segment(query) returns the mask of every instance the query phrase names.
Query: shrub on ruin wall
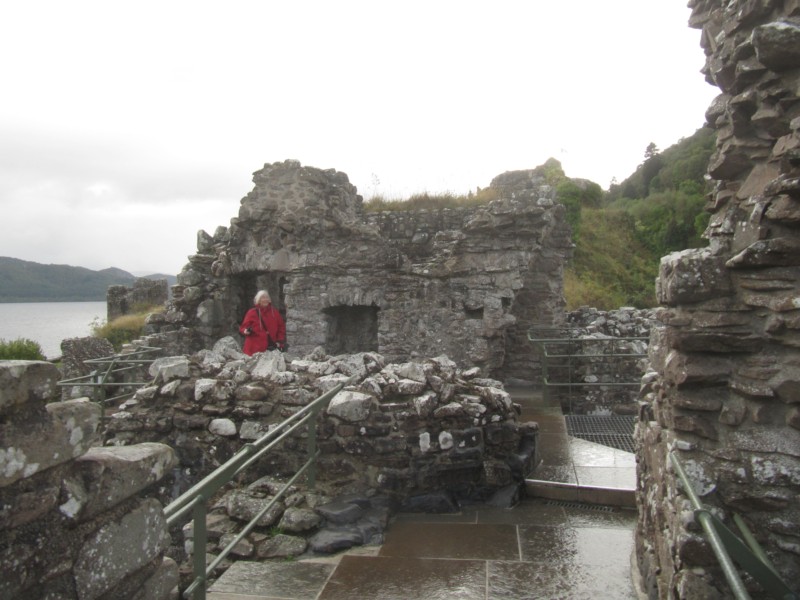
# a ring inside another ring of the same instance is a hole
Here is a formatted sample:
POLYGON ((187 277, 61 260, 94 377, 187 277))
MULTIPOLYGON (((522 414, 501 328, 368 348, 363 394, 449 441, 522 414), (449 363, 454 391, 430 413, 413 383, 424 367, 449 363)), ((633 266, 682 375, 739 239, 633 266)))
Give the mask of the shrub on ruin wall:
POLYGON ((46 360, 40 344, 32 340, 25 338, 19 338, 9 341, 0 338, 0 360, 46 360))

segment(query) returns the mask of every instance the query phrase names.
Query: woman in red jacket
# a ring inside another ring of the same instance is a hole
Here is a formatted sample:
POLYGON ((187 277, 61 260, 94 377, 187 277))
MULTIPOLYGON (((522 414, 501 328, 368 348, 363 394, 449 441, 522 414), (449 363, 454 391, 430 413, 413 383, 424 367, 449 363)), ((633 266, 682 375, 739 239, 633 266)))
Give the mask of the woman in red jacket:
POLYGON ((254 307, 248 310, 239 329, 240 333, 245 336, 243 352, 248 355, 276 348, 283 351, 285 347, 286 334, 284 321, 279 312, 271 303, 270 295, 262 289, 256 295, 254 299, 254 307))

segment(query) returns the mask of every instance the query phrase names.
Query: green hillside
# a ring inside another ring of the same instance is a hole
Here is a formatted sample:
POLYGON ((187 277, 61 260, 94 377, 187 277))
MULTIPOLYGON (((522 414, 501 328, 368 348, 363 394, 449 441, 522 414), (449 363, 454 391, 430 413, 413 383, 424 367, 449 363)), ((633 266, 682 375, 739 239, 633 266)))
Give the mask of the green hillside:
POLYGON ((611 186, 598 203, 596 191, 590 194, 576 193, 566 182, 559 187, 559 200, 567 205, 576 248, 565 273, 565 293, 569 310, 586 305, 609 310, 624 305, 646 307, 655 306, 654 289, 660 258, 673 251, 705 246, 706 242, 701 236, 707 226, 709 215, 704 211, 706 188, 704 177, 715 143, 714 130, 702 128, 660 153, 652 143, 646 150, 643 162, 632 175, 622 182, 611 186))
POLYGON ((112 285, 132 285, 136 277, 128 272, 114 268, 95 271, 84 268, 65 265, 47 265, 6 257, 0 257, 0 302, 83 301, 105 301, 108 287, 112 285))

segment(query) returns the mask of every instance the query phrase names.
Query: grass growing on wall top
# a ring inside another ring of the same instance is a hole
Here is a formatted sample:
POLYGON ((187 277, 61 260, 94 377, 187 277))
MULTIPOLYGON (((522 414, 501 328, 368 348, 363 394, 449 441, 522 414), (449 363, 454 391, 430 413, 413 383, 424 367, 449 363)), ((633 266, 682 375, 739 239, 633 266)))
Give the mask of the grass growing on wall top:
POLYGON ((459 208, 483 205, 499 197, 499 191, 493 188, 479 189, 474 194, 471 190, 467 195, 457 195, 452 193, 430 194, 426 192, 413 195, 407 199, 389 199, 380 195, 374 196, 365 202, 363 206, 366 212, 397 211, 433 210, 445 208, 459 208))
POLYGON ((162 312, 164 307, 160 305, 156 306, 150 306, 136 305, 133 313, 120 316, 110 322, 96 323, 92 324, 92 335, 96 337, 107 339, 113 346, 115 351, 119 352, 124 344, 128 343, 142 336, 147 317, 153 313, 162 312))

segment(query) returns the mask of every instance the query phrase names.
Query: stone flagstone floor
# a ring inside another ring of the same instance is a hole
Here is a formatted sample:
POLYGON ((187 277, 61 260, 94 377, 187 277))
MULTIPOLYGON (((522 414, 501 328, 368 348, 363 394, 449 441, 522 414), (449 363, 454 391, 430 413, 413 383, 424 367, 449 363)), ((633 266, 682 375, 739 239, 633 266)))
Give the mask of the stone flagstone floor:
POLYGON ((512 509, 470 508, 455 514, 398 514, 392 520, 382 546, 355 549, 333 557, 310 557, 282 563, 236 562, 211 587, 208 600, 446 600, 611 599, 637 599, 630 573, 636 512, 624 506, 631 506, 636 467, 633 454, 568 437, 560 408, 543 404, 539 396, 523 390, 508 390, 523 407, 522 421, 534 420, 540 423, 541 464, 526 488, 530 497, 512 509))
POLYGON ((237 562, 213 585, 208 596, 209 600, 329 600, 360 599, 391 600, 437 599, 514 600, 541 598, 635 599, 630 562, 633 546, 634 511, 619 508, 591 507, 553 500, 528 499, 512 509, 481 508, 447 515, 398 514, 388 529, 385 542, 381 547, 363 548, 335 557, 312 558, 282 563, 237 562))

